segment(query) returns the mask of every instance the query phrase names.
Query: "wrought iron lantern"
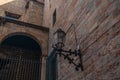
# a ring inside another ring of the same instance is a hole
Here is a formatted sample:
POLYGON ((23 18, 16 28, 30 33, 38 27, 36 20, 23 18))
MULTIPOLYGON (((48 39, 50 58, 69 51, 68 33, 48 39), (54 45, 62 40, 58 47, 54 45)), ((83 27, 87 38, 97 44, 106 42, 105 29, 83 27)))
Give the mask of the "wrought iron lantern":
POLYGON ((66 58, 69 62, 69 63, 74 65, 76 70, 78 71, 80 67, 83 72, 82 58, 82 55, 80 49, 79 49, 72 51, 71 49, 69 50, 65 50, 63 49, 65 45, 66 34, 63 30, 59 28, 60 29, 56 29, 58 30, 54 33, 54 45, 52 47, 56 50, 56 54, 60 54, 59 55, 64 57, 65 60, 66 58), (79 62, 77 63, 75 62, 73 57, 70 57, 73 55, 79 58, 79 62))
POLYGON ((66 33, 60 29, 58 29, 54 34, 54 36, 55 46, 60 49, 64 47, 65 41, 66 33))

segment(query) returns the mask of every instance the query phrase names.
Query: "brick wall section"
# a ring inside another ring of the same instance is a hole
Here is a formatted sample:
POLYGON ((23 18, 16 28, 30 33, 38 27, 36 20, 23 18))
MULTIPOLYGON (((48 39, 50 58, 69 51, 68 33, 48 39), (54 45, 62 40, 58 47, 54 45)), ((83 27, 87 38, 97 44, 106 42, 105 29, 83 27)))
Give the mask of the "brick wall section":
MULTIPOLYGON (((78 43, 82 51, 83 57, 83 61, 84 71, 75 71, 74 66, 67 63, 69 62, 65 60, 61 57, 58 61, 58 80, 119 80, 120 78, 119 73, 120 75, 120 0, 56 0, 45 0, 45 9, 44 11, 46 16, 44 16, 44 25, 48 26, 51 28, 50 41, 49 39, 50 45, 50 51, 51 49, 51 45, 53 41, 53 37, 52 33, 58 28, 60 27, 66 32, 70 27, 73 23, 75 26, 75 31, 76 29, 78 43), (53 27, 52 23, 52 15, 55 9, 56 7, 57 13, 57 21, 53 27)), ((75 41, 73 32, 74 32, 72 28, 68 31, 67 38, 67 49, 76 47, 75 43, 72 44, 70 43, 75 41)))

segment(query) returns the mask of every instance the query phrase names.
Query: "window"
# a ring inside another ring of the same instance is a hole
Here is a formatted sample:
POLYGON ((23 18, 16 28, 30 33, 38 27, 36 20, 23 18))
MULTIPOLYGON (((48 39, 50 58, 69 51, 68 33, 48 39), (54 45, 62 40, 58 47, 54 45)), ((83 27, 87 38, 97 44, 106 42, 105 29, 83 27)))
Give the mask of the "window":
POLYGON ((30 2, 28 1, 25 6, 26 11, 29 7, 30 2))
POLYGON ((53 14, 53 26, 56 22, 56 8, 53 14))
POLYGON ((5 14, 7 18, 16 19, 18 19, 22 16, 20 15, 9 12, 5 11, 5 14))

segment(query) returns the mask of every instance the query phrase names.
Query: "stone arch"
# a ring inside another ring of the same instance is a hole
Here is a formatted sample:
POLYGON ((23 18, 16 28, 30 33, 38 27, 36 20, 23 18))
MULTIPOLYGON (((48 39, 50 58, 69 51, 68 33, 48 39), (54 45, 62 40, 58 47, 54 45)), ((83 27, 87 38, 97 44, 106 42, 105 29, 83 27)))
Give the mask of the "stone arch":
POLYGON ((6 39, 9 37, 11 37, 17 35, 23 35, 31 38, 38 43, 40 47, 42 47, 41 43, 42 42, 38 40, 34 35, 24 32, 15 32, 7 34, 1 39, 0 44, 6 39))
MULTIPOLYGON (((4 58, 4 59, 8 60, 9 59, 10 63, 10 65, 8 62, 9 66, 9 67, 19 65, 19 61, 20 63, 21 65, 20 64, 19 70, 21 70, 22 72, 22 67, 23 65, 26 71, 27 74, 26 74, 23 73, 24 71, 22 73, 23 74, 24 74, 24 76, 28 75, 27 76, 29 75, 30 78, 31 76, 32 80, 35 76, 33 75, 31 75, 31 74, 29 71, 30 68, 33 72, 31 73, 33 73, 37 76, 36 77, 36 78, 40 78, 41 77, 42 63, 41 65, 42 61, 42 55, 43 55, 42 51, 38 53, 41 53, 41 56, 40 54, 38 58, 37 56, 37 60, 36 57, 36 56, 37 55, 33 56, 32 57, 35 57, 35 58, 30 59, 32 58, 31 57, 31 56, 28 56, 27 58, 22 56, 22 59, 20 55, 20 57, 16 56, 18 57, 15 56, 11 58, 9 58, 10 57, 5 55, 5 57, 3 54, 4 58), (37 69, 40 70, 36 72, 35 70, 37 69), (16 61, 15 65, 14 63, 13 65, 14 62, 12 61, 16 61), (33 65, 34 63, 34 66, 38 66, 37 67, 33 67, 33 65), (20 60, 21 60, 23 61, 20 62, 20 60), (27 64, 27 67, 24 66, 26 66, 27 64), (29 69, 28 67, 29 65, 29 69)), ((7 39, 13 37, 13 36, 22 35, 28 37, 29 37, 35 41, 37 42, 35 43, 39 43, 38 44, 41 49, 41 43, 39 39, 32 34, 31 34, 24 32, 11 32, 13 33, 5 34, 4 35, 1 40, 0 43, 1 44, 7 39)), ((17 68, 15 67, 14 71, 13 69, 11 73, 11 74, 15 74, 15 71, 16 73, 18 66, 17 68)), ((12 70, 10 70, 12 68, 8 68, 7 70, 8 72, 12 70)), ((21 72, 20 74, 18 71, 19 74, 17 75, 21 75, 21 72)), ((26 56, 28 55, 30 54, 26 54, 26 56)), ((4 50, 3 53, 5 53, 4 50)), ((8 74, 7 76, 9 76, 8 74)))
MULTIPOLYGON (((34 35, 24 32, 14 32, 12 33, 11 33, 4 35, 5 36, 1 39, 0 44, 1 46, 3 42, 9 38, 16 36, 22 36, 27 37, 31 39, 36 42, 36 43, 39 47, 40 52, 39 53, 40 60, 41 58, 43 54, 43 53, 40 40, 37 40, 39 39, 34 36, 34 35)), ((32 47, 32 49, 33 49, 33 48, 32 47)), ((37 50, 38 50, 38 49, 37 48, 37 50)))

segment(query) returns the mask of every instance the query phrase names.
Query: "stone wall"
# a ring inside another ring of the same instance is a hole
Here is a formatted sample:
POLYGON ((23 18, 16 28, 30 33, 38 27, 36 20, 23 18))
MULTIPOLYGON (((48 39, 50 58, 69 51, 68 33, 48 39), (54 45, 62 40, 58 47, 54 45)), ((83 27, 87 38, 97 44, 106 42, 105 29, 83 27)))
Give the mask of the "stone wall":
POLYGON ((77 43, 81 50, 83 55, 83 61, 84 71, 75 71, 74 66, 69 64, 68 61, 64 60, 61 56, 58 61, 58 80, 119 80, 120 78, 119 74, 120 74, 120 26, 120 1, 118 0, 45 0, 44 19, 44 24, 45 26, 49 26, 51 29, 50 34, 49 47, 49 51, 51 50, 51 46, 53 41, 53 36, 52 34, 56 29, 61 28, 66 32, 67 32, 67 38, 66 49, 72 48, 70 49, 72 49, 76 48, 75 37, 74 31, 74 27, 75 27, 75 31, 77 35, 77 43), (55 9, 56 9, 57 13, 57 20, 54 26, 52 23, 52 16, 55 9))
POLYGON ((7 22, 4 24, 0 23, 0 43, 5 39, 8 37, 15 35, 24 35, 30 37, 36 41, 37 41, 37 43, 41 46, 42 50, 42 60, 41 65, 42 63, 41 75, 38 76, 41 76, 41 80, 45 80, 45 73, 46 75, 45 70, 46 68, 45 67, 46 65, 45 60, 47 56, 48 52, 48 39, 49 29, 47 28, 45 28, 41 25, 43 25, 43 15, 44 3, 43 1, 45 0, 38 0, 38 1, 36 0, 11 0, 11 2, 3 4, 4 5, 0 5, 0 16, 6 17, 5 11, 16 14, 21 15, 21 17, 17 20, 24 22, 32 24, 39 25, 36 27, 42 27, 43 29, 44 30, 40 29, 39 29, 28 27, 27 27, 23 25, 22 26, 17 24, 7 22), (26 7, 27 4, 27 9, 26 7), (29 3, 27 2, 29 1, 29 3), (48 30, 45 30, 46 29, 48 30))
POLYGON ((43 14, 44 4, 42 0, 39 0, 39 2, 34 1, 30 0, 12 0, 14 1, 11 0, 11 2, 6 3, 2 5, 0 5, 0 16, 5 16, 5 11, 6 11, 17 14, 21 15, 20 19, 19 20, 26 22, 32 23, 33 24, 42 25, 43 21, 43 14), (26 6, 28 2, 28 7, 26 10, 26 6))
MULTIPOLYGON (((43 11, 44 5, 43 0, 39 0, 39 2, 37 2, 30 0, 14 0, 10 2, 2 5, 0 5, 0 16, 6 17, 5 12, 5 11, 16 14, 21 15, 21 16, 18 20, 29 23, 37 25, 42 26, 43 20, 43 11), (31 1, 29 3, 29 8, 26 9, 25 7, 27 3, 27 1, 31 1)), ((30 28, 23 26, 11 23, 6 22, 5 24, 1 24, 0 27, 0 43, 6 36, 10 35, 9 36, 13 34, 14 34, 14 35, 18 33, 19 34, 26 34, 30 35, 34 37, 38 40, 38 42, 42 47, 43 50, 42 50, 45 55, 47 54, 48 38, 48 31, 43 31, 38 29, 30 28)))

